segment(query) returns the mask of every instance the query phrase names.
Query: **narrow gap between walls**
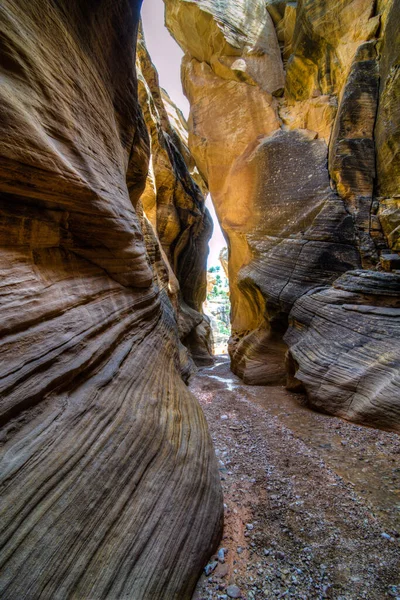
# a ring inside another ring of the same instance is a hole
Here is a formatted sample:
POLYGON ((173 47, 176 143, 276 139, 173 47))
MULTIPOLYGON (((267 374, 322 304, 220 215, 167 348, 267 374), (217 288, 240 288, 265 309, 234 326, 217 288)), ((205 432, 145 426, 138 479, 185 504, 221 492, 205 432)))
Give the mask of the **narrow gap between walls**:
POLYGON ((213 234, 209 242, 209 253, 207 267, 207 296, 203 308, 204 312, 210 319, 213 336, 213 351, 214 355, 222 355, 228 353, 228 343, 231 333, 230 314, 231 310, 229 286, 228 271, 228 252, 226 244, 210 195, 207 196, 206 205, 209 211, 213 221, 213 234))

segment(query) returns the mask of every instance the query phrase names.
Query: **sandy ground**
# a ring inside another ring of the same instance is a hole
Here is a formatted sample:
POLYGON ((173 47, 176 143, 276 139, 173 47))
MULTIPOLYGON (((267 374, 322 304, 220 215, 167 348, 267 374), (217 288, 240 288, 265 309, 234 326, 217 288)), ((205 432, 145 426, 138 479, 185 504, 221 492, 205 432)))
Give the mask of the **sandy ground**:
POLYGON ((219 356, 214 367, 203 369, 191 381, 191 390, 199 399, 208 420, 220 467, 220 473, 225 499, 225 529, 218 556, 212 557, 196 589, 193 600, 241 598, 249 600, 260 599, 288 598, 309 600, 326 598, 340 600, 400 598, 400 437, 396 434, 362 427, 331 417, 312 412, 300 404, 303 397, 288 393, 283 387, 246 386, 230 372, 227 356, 219 356))

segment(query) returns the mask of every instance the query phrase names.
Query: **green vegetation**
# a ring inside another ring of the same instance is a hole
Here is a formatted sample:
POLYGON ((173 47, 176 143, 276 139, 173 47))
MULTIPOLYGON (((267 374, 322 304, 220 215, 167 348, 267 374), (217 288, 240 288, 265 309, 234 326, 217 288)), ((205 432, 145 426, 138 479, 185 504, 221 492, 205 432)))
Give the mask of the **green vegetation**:
POLYGON ((211 291, 207 295, 207 300, 210 301, 217 300, 223 303, 229 301, 229 284, 227 279, 224 273, 220 274, 222 269, 218 266, 212 266, 208 271, 208 276, 209 282, 213 283, 211 291))
POLYGON ((207 301, 205 305, 205 311, 211 319, 211 324, 213 331, 214 342, 218 348, 224 347, 226 352, 226 345, 231 333, 230 324, 230 314, 229 283, 222 268, 218 266, 213 266, 208 269, 207 276, 207 287, 208 291, 207 296, 207 301))
POLYGON ((223 321, 218 320, 217 323, 218 330, 220 334, 228 336, 230 336, 231 333, 230 330, 223 321))

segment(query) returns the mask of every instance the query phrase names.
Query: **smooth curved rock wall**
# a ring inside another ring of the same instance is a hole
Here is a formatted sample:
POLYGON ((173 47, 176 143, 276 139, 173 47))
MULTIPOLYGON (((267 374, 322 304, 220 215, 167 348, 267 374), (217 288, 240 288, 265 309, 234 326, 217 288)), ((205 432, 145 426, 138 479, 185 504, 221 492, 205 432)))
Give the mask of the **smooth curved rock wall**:
POLYGON ((1 4, 0 175, 1 365, 0 380, 1 434, 1 599, 106 598, 164 599, 190 598, 199 573, 218 540, 221 528, 222 500, 216 462, 203 413, 181 379, 187 353, 180 348, 176 313, 168 295, 169 272, 155 233, 144 213, 139 199, 146 185, 150 144, 137 99, 135 51, 140 2, 7 0, 1 4))

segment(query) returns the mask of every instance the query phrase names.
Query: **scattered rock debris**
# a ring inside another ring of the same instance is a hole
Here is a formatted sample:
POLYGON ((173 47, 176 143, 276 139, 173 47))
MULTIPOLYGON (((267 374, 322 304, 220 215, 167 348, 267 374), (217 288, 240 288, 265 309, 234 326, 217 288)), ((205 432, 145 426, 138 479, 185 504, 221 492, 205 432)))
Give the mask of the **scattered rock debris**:
POLYGON ((281 598, 300 600, 367 600, 400 599, 400 437, 396 434, 367 428, 313 412, 301 405, 302 396, 291 394, 281 387, 246 386, 230 372, 227 357, 218 357, 216 366, 201 370, 191 383, 191 390, 198 398, 206 415, 216 450, 225 501, 225 529, 219 552, 209 560, 214 569, 203 574, 192 600, 227 600, 232 597, 247 600, 261 600, 281 598))

